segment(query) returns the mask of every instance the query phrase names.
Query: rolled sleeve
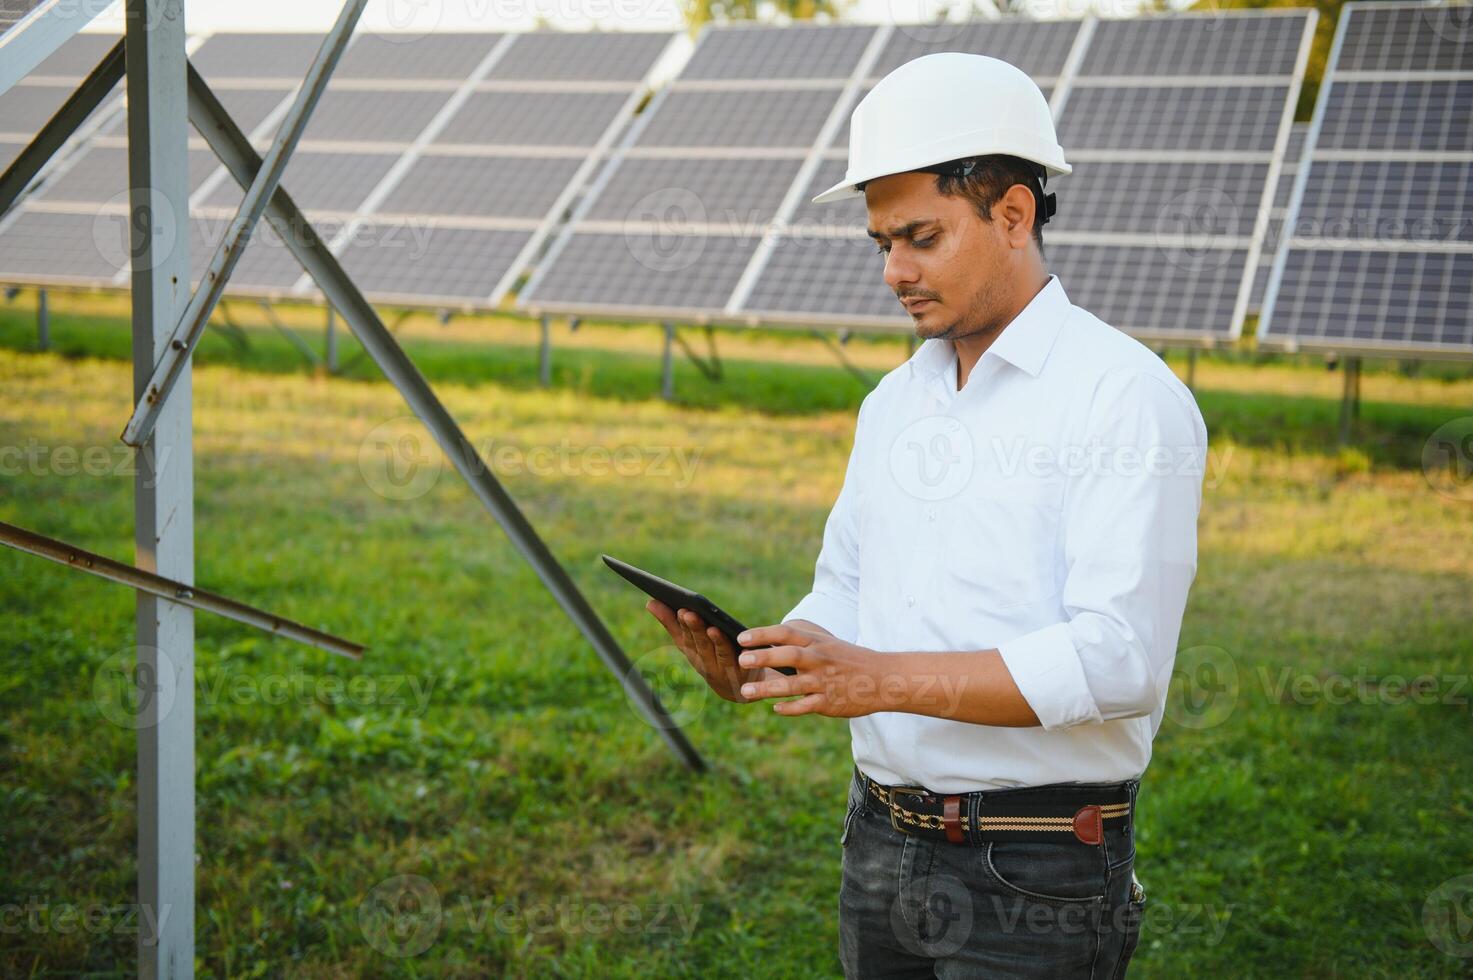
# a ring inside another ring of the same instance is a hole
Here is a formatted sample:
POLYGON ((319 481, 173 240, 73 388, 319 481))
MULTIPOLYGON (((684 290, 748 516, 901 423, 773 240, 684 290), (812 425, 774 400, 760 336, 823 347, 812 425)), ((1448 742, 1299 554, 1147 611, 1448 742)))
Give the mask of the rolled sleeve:
POLYGON ((1068 624, 1059 623, 1029 633, 999 646, 998 651, 1020 692, 1039 719, 1044 730, 1057 730, 1088 722, 1098 722, 1102 719, 1085 675, 1079 654, 1074 645, 1068 624))
POLYGON ((1084 438, 1089 464, 1071 477, 1061 520, 1066 573, 1061 602, 1069 618, 999 644, 998 650, 1013 679, 1046 731, 1088 723, 1150 716, 1159 723, 1190 586, 1196 572, 1196 534, 1207 448, 1206 428, 1189 392, 1178 383, 1139 370, 1106 375, 1096 389, 1084 438))

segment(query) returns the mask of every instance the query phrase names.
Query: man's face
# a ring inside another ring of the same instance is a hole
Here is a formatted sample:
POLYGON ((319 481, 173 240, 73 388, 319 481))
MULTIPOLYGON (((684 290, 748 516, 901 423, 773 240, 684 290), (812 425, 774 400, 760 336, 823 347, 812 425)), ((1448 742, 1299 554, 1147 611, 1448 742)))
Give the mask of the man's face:
POLYGON ((864 185, 870 235, 885 255, 884 281, 906 306, 918 338, 953 339, 996 329, 1002 286, 1012 275, 1010 267, 1014 254, 1000 220, 984 221, 966 197, 939 195, 933 173, 908 172, 875 179, 864 185))

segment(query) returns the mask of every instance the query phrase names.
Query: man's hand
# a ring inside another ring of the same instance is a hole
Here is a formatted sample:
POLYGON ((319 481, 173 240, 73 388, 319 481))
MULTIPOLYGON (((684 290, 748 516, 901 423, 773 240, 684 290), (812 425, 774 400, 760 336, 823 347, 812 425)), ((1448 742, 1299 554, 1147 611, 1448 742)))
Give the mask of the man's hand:
POLYGON ((785 715, 818 714, 833 717, 858 717, 883 709, 876 682, 879 653, 839 639, 809 623, 792 623, 749 629, 738 637, 744 647, 767 647, 763 649, 745 649, 738 658, 740 667, 769 668, 784 666, 796 668, 798 672, 790 676, 774 671, 765 679, 744 682, 740 692, 747 699, 800 696, 796 701, 774 703, 775 712, 785 715))
POLYGON ((738 652, 720 631, 706 623, 700 615, 689 609, 673 610, 667 605, 651 597, 645 607, 665 628, 672 640, 712 689, 724 699, 738 703, 745 703, 755 699, 742 695, 741 690, 744 683, 764 681, 770 677, 783 677, 779 672, 762 667, 747 669, 737 664, 738 652))

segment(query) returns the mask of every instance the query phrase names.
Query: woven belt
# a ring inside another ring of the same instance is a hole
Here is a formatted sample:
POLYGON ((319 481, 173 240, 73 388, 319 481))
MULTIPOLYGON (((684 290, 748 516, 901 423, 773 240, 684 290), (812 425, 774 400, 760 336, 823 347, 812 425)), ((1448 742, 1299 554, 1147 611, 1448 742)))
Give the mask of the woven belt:
POLYGON ((892 825, 897 831, 959 844, 989 841, 1074 841, 1091 846, 1101 844, 1107 831, 1127 828, 1131 811, 1131 790, 1126 783, 1103 786, 1072 786, 1067 784, 945 795, 933 793, 922 788, 883 786, 861 773, 867 793, 888 808, 892 825))

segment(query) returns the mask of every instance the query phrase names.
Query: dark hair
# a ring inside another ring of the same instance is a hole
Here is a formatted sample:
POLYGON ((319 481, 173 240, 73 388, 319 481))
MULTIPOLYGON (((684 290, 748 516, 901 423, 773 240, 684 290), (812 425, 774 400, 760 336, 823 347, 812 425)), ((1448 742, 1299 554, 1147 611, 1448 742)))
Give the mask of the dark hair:
MULTIPOLYGON (((1012 185, 1021 184, 1034 191, 1035 201, 1041 196, 1039 179, 1040 167, 1012 155, 993 154, 961 159, 951 163, 962 163, 971 161, 975 164, 967 175, 939 174, 935 178, 937 192, 943 196, 963 196, 972 203, 977 214, 984 220, 992 222, 991 210, 1012 185)), ((1042 225, 1036 212, 1031 234, 1042 253, 1043 248, 1042 225)), ((867 181, 855 185, 858 190, 863 190, 867 181)))
MULTIPOLYGON (((1038 186, 1038 167, 1015 156, 996 154, 977 157, 974 169, 966 176, 936 175, 936 191, 943 196, 963 196, 969 200, 980 217, 990 222, 992 208, 1012 185, 1021 184, 1031 189, 1038 186)), ((1036 213, 1032 229, 1033 237, 1041 252, 1043 248, 1042 228, 1036 213)))

